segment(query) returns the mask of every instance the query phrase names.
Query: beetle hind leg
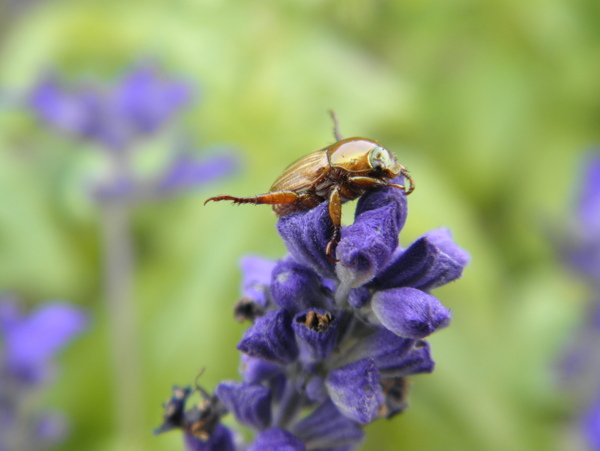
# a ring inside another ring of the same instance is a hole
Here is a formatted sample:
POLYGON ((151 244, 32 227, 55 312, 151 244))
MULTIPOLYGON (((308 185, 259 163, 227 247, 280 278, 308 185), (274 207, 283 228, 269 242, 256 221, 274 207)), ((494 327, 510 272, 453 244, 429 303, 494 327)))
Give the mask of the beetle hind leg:
POLYGON ((291 204, 297 202, 300 196, 299 194, 289 191, 280 191, 276 192, 272 192, 251 197, 238 197, 227 195, 222 195, 209 198, 204 203, 204 205, 211 201, 231 201, 235 204, 267 204, 271 205, 286 204, 291 204))

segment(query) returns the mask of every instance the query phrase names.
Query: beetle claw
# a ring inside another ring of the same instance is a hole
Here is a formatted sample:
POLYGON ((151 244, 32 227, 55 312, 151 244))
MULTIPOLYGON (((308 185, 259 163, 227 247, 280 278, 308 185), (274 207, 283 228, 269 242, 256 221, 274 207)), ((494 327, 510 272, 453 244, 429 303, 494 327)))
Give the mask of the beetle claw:
POLYGON ((407 170, 403 170, 402 172, 401 170, 401 174, 407 179, 410 186, 409 187, 407 191, 405 188, 405 194, 408 195, 414 191, 415 187, 414 182, 410 174, 407 170))
POLYGON ((335 252, 337 245, 338 244, 336 240, 330 240, 327 245, 326 250, 326 254, 329 260, 334 264, 340 261, 340 260, 335 258, 335 252))

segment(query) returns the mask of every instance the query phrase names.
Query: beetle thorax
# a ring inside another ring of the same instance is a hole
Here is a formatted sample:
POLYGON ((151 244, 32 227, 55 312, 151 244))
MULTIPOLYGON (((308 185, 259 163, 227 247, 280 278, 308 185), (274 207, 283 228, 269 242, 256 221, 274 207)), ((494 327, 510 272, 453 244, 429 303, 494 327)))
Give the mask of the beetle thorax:
POLYGON ((368 173, 372 168, 368 158, 372 149, 376 147, 380 147, 379 144, 372 140, 361 138, 349 138, 338 142, 331 146, 328 151, 328 156, 330 164, 332 168, 339 168, 352 173, 368 173))
POLYGON ((393 177, 399 173, 400 167, 394 155, 375 141, 363 138, 351 138, 340 141, 329 148, 328 153, 329 161, 332 169, 338 169, 354 174, 368 174, 382 176, 393 177))

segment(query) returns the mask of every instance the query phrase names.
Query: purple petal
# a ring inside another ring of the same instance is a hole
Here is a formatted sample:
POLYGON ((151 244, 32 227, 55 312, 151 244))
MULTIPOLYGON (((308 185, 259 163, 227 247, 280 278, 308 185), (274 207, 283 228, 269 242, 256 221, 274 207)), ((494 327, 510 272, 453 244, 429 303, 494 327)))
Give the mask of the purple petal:
POLYGON ((254 441, 247 451, 305 451, 306 448, 302 440, 285 430, 278 427, 273 427, 258 434, 257 435, 254 441))
POLYGON ((344 362, 361 360, 368 357, 372 359, 380 370, 384 367, 388 366, 390 362, 396 362, 405 358, 409 353, 415 344, 415 340, 401 337, 386 329, 387 328, 380 327, 372 334, 360 340, 345 353, 344 362))
POLYGON ((239 422, 247 426, 260 430, 268 428, 271 423, 271 391, 265 387, 259 384, 252 384, 244 382, 224 381, 217 386, 215 392, 218 397, 239 422))
POLYGON ((405 286, 428 290, 443 285, 459 278, 469 259, 469 255, 452 241, 450 231, 445 228, 441 228, 428 233, 411 245, 406 251, 395 254, 390 264, 378 275, 371 285, 379 289, 397 288, 405 286))
POLYGON ((254 358, 242 353, 239 371, 244 381, 251 383, 259 383, 271 379, 282 372, 282 368, 278 365, 274 364, 258 358, 254 358))
POLYGON ((277 262, 265 259, 259 256, 253 256, 249 255, 244 257, 240 261, 240 265, 243 275, 241 291, 244 298, 250 299, 264 308, 268 305, 269 284, 271 283, 272 272, 277 262))
MULTIPOLYGON (((366 211, 370 211, 389 206, 394 206, 392 216, 395 221, 395 226, 399 231, 403 228, 406 221, 408 211, 407 206, 407 198, 403 191, 397 188, 388 187, 384 187, 371 190, 364 194, 358 201, 355 216, 357 217, 366 211)), ((392 182, 402 184, 404 178, 400 177, 393 180, 392 182)))
POLYGON ((331 238, 333 228, 328 209, 328 202, 325 202, 312 209, 304 212, 290 214, 280 218, 277 224, 277 229, 285 244, 292 256, 297 262, 310 267, 322 277, 335 278, 334 266, 325 253, 326 247, 331 238))
POLYGON ((205 441, 201 439, 197 438, 186 432, 184 435, 184 439, 186 451, 235 451, 236 449, 231 433, 228 428, 220 424, 219 423, 214 431, 209 440, 205 441))
POLYGON ((194 158, 192 155, 186 154, 179 155, 175 158, 162 176, 158 183, 158 191, 165 192, 186 189, 203 185, 230 174, 238 167, 237 161, 239 157, 228 151, 222 154, 201 159, 194 158))
POLYGON ((299 351, 291 324, 291 317, 284 309, 269 312, 263 316, 258 318, 252 327, 246 331, 242 340, 238 345, 237 349, 252 357, 260 358, 274 363, 285 364, 292 363, 298 356, 299 351))
POLYGON ((338 322, 336 317, 331 313, 321 309, 311 309, 295 315, 292 325, 298 339, 301 348, 311 361, 323 360, 331 355, 337 343, 338 331, 338 322))
POLYGON ((591 450, 595 450, 600 449, 600 398, 596 398, 584 414, 581 423, 582 430, 585 441, 591 450))
POLYGON ((373 421, 377 416, 377 412, 383 401, 382 389, 380 383, 380 374, 372 359, 366 358, 331 371, 327 379, 326 384, 332 401, 343 415, 362 424, 367 424, 373 421))
POLYGON ((449 324, 451 315, 449 311, 434 297, 417 289, 407 287, 381 291, 375 294, 371 303, 373 311, 384 327, 402 337, 418 339, 425 338, 436 330, 449 324))
POLYGON ((408 353, 402 356, 389 354, 384 358, 378 358, 378 367, 383 376, 397 378, 417 374, 429 373, 433 372, 435 364, 431 357, 429 344, 425 341, 420 340, 415 343, 408 353))
POLYGON ((18 302, 13 296, 9 295, 3 295, 0 299, 0 332, 1 332, 17 325, 22 317, 22 313, 19 306, 18 302))
POLYGON ((30 105, 40 119, 60 131, 81 136, 87 136, 93 133, 93 123, 97 113, 99 99, 97 93, 90 91, 83 91, 79 93, 64 91, 59 85, 57 80, 51 76, 41 81, 33 90, 30 96, 30 105))
POLYGON ((349 294, 348 301, 349 305, 355 309, 359 310, 365 306, 370 302, 372 296, 371 292, 368 288, 364 287, 359 287, 351 290, 349 294))
POLYGON ((271 284, 271 293, 275 304, 293 314, 306 309, 317 307, 325 308, 330 304, 325 300, 321 279, 315 272, 308 268, 292 261, 279 261, 273 270, 271 284))
POLYGON ((355 445, 361 442, 364 436, 362 428, 357 422, 353 421, 340 413, 336 406, 329 400, 328 400, 311 413, 311 414, 297 423, 292 431, 305 442, 310 449, 323 448, 330 448, 340 446, 355 445))
POLYGON ((305 383, 303 389, 308 399, 312 402, 323 402, 327 400, 329 396, 325 384, 325 379, 320 376, 313 376, 305 383))
POLYGON ((340 261, 336 268, 339 279, 350 286, 355 287, 362 285, 372 279, 388 262, 392 253, 398 244, 398 234, 400 230, 398 226, 397 212, 399 208, 397 203, 390 203, 373 210, 367 210, 357 215, 354 224, 343 229, 342 238, 337 249, 337 257, 340 261))
POLYGON ((54 412, 48 413, 47 411, 42 417, 37 420, 35 428, 35 436, 45 445, 57 444, 63 441, 67 437, 69 430, 68 423, 64 415, 58 412, 54 412))
POLYGON ((600 233, 600 154, 592 154, 587 160, 581 188, 581 192, 578 204, 578 217, 582 233, 588 236, 598 236, 600 233))
POLYGON ((56 353, 70 341, 76 335, 82 332, 86 326, 87 320, 82 311, 65 304, 49 304, 39 309, 4 331, 5 337, 5 348, 7 365, 14 373, 31 382, 37 382, 44 377, 47 365, 56 353))
POLYGON ((145 65, 132 69, 115 89, 113 102, 115 111, 137 134, 152 134, 184 106, 191 98, 191 89, 185 82, 174 80, 165 80, 161 78, 157 68, 152 65, 145 65))

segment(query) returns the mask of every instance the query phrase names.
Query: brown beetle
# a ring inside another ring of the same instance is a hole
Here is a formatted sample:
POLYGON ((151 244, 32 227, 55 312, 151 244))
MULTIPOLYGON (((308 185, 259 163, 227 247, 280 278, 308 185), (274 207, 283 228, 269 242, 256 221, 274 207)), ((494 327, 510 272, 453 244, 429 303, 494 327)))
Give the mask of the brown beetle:
POLYGON ((358 137, 342 139, 339 133, 336 116, 331 112, 334 123, 334 135, 338 142, 307 155, 290 165, 273 184, 268 193, 250 197, 238 197, 223 195, 209 198, 204 202, 229 200, 236 204, 272 204, 274 212, 280 217, 292 213, 313 208, 325 201, 329 200, 329 214, 334 227, 332 237, 327 246, 326 253, 329 259, 335 262, 334 251, 340 239, 342 203, 358 198, 368 190, 384 186, 394 187, 404 190, 408 196, 414 189, 414 183, 405 167, 398 163, 396 157, 376 141, 358 137), (410 185, 407 190, 403 185, 392 184, 391 180, 400 175, 406 176, 410 185))

